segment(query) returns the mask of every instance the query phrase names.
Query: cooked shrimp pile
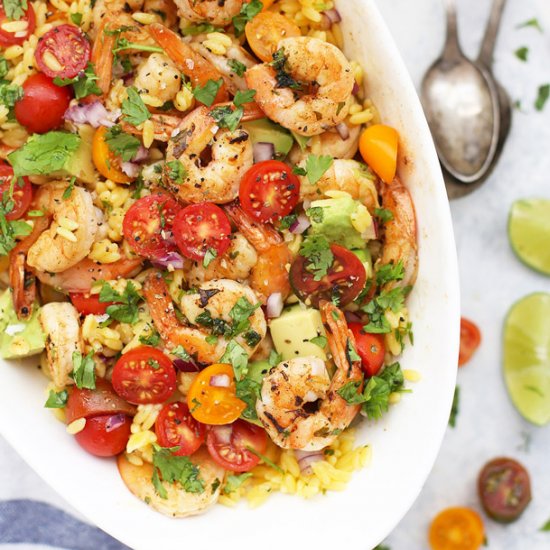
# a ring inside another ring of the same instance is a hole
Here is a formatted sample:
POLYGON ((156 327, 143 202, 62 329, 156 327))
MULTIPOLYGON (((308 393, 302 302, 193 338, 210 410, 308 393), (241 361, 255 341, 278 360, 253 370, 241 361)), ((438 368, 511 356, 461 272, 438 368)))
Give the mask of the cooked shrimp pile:
POLYGON ((346 485, 351 472, 367 461, 367 447, 352 450, 352 427, 362 417, 378 420, 400 397, 405 382, 398 359, 413 334, 405 301, 415 282, 418 267, 415 211, 409 191, 396 172, 400 136, 393 127, 381 124, 376 108, 362 94, 364 76, 358 63, 343 54, 336 7, 329 3, 244 0, 79 0, 72 3, 14 0, 0 10, 0 188, 0 329, 0 356, 11 360, 39 354, 43 374, 49 377, 47 403, 83 450, 99 457, 116 457, 121 477, 132 493, 162 514, 178 517, 201 513, 217 502, 231 505, 243 495, 256 504, 274 490, 310 496, 346 485))

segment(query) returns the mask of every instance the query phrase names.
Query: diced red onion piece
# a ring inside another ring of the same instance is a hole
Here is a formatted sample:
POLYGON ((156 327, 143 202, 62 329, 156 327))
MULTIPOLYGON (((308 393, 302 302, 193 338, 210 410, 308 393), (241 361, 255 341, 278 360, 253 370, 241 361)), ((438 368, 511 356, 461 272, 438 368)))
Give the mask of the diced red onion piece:
POLYGON ((253 145, 253 155, 255 163, 273 159, 275 155, 275 148, 273 143, 265 142, 259 142, 253 145))
POLYGON ((173 364, 177 371, 185 373, 192 373, 201 371, 199 365, 191 361, 185 361, 179 358, 173 359, 173 364))
POLYGON ((280 316, 284 305, 283 298, 281 293, 277 292, 270 295, 267 300, 266 307, 266 314, 268 318, 276 318, 280 316))
POLYGON ((327 17, 333 25, 334 24, 341 22, 342 20, 341 16, 337 9, 332 9, 326 10, 321 13, 327 17))
POLYGON ((139 163, 145 160, 147 160, 149 154, 149 150, 142 145, 140 145, 136 153, 132 159, 132 162, 139 163))
POLYGON ((349 129, 345 123, 341 121, 336 127, 336 129, 342 140, 346 140, 349 139, 350 135, 349 129))
POLYGON ((302 473, 306 475, 313 473, 311 466, 315 463, 323 460, 324 456, 322 451, 311 451, 313 452, 295 450, 295 455, 297 459, 302 473))
POLYGON ((95 101, 87 104, 78 104, 74 105, 67 110, 64 115, 65 120, 78 124, 89 124, 95 128, 102 126, 112 127, 120 115, 120 110, 109 112, 100 101, 95 101))
POLYGON ((357 323, 361 322, 361 318, 356 313, 348 311, 344 311, 345 318, 348 323, 357 323))
POLYGON ((136 164, 132 162, 122 162, 121 165, 121 169, 123 173, 132 178, 134 178, 138 176, 140 169, 139 165, 136 164))
POLYGON ((326 14, 322 13, 321 12, 322 18, 320 24, 322 30, 328 30, 330 29, 332 25, 332 21, 330 19, 326 14))
POLYGON ((310 227, 311 223, 308 217, 302 213, 298 215, 298 216, 296 221, 289 227, 289 231, 294 234, 302 234, 310 227))
POLYGON ((183 257, 177 252, 172 251, 158 258, 155 258, 152 262, 155 266, 160 267, 168 267, 169 264, 175 269, 183 269, 184 263, 183 257))
POLYGON ((352 94, 355 95, 360 92, 360 87, 358 83, 355 80, 352 90, 352 94))
POLYGON ((215 387, 229 387, 231 382, 230 377, 226 374, 221 374, 219 375, 215 375, 210 377, 210 386, 215 387))
POLYGON ((118 428, 124 424, 126 417, 124 414, 119 414, 109 417, 105 426, 105 430, 106 432, 110 432, 118 428))

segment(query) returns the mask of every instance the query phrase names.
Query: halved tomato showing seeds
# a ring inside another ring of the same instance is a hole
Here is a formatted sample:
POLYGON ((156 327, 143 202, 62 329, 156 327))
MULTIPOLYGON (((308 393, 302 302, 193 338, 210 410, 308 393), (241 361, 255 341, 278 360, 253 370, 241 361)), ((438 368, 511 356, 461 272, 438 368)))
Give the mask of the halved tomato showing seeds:
POLYGON ((205 425, 197 421, 191 416, 188 406, 182 402, 176 402, 164 405, 160 412, 156 421, 155 429, 159 444, 163 447, 173 448, 178 447, 180 448, 172 453, 178 456, 188 456, 194 453, 201 446, 205 439, 205 425))
MULTIPOLYGON (((11 198, 13 202, 13 208, 6 216, 6 220, 12 220, 19 219, 27 211, 32 199, 32 185, 26 176, 13 183, 13 192, 11 198)), ((13 168, 6 164, 0 164, 0 200, 4 195, 4 193, 8 193, 12 184, 12 180, 14 176, 13 168)))
POLYGON ((36 26, 35 19, 35 13, 32 4, 28 3, 28 6, 25 11, 23 16, 18 21, 10 21, 8 18, 2 5, 0 5, 0 47, 8 47, 12 45, 21 45, 27 40, 29 36, 33 34, 36 26), (21 27, 21 30, 9 30, 9 27, 14 25, 8 25, 8 31, 3 26, 11 23, 20 23, 19 25, 15 25, 15 27, 21 27))

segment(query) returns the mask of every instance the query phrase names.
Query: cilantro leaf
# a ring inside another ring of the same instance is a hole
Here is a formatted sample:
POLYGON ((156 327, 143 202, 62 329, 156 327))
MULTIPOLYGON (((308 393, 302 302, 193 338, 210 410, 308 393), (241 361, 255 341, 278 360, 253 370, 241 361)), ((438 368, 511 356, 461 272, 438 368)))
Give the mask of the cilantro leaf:
POLYGON ((228 344, 224 353, 218 362, 223 363, 228 363, 232 365, 234 370, 236 381, 241 381, 248 371, 248 355, 246 351, 239 343, 232 339, 228 344))
POLYGON ((33 228, 26 222, 19 220, 7 220, 6 216, 13 210, 14 204, 7 190, 3 195, 0 205, 0 256, 6 256, 17 244, 16 238, 29 235, 33 228))
POLYGON ((277 88, 288 88, 296 90, 302 90, 302 84, 294 79, 287 71, 286 68, 287 57, 282 47, 272 55, 273 61, 270 63, 276 72, 277 88))
POLYGON ((186 492, 199 494, 204 492, 204 481, 199 477, 200 471, 198 466, 194 465, 187 456, 174 456, 171 449, 159 447, 156 443, 153 447, 153 464, 155 469, 153 477, 153 483, 158 493, 161 498, 166 498, 166 492, 161 482, 161 479, 168 483, 179 483, 186 492), (163 490, 158 490, 160 486, 163 490))
POLYGON ((51 131, 44 134, 35 134, 31 136, 23 146, 8 155, 8 159, 14 170, 15 176, 36 175, 47 175, 51 173, 62 169, 68 160, 76 151, 80 145, 81 139, 78 135, 60 131, 51 131))
POLYGON ((389 407, 389 396, 391 392, 389 384, 381 378, 376 376, 369 379, 369 380, 365 387, 363 396, 365 400, 362 409, 369 419, 378 419, 382 417, 383 413, 387 411, 389 407))
POLYGON ((8 19, 13 20, 17 20, 21 19, 27 10, 28 6, 27 0, 3 0, 3 7, 6 15, 8 19))
POLYGON ((233 326, 231 332, 231 336, 236 336, 249 329, 250 327, 249 317, 262 305, 260 303, 252 304, 245 296, 241 296, 232 308, 229 313, 230 318, 233 320, 233 326))
POLYGON ((239 107, 233 110, 231 106, 226 105, 213 108, 210 113, 210 115, 216 122, 220 128, 227 128, 233 132, 239 125, 244 113, 243 107, 239 107))
POLYGON ((95 389, 95 364, 93 358, 93 351, 84 357, 80 351, 74 351, 72 357, 73 369, 72 376, 76 386, 80 389, 84 388, 91 389, 95 389))
POLYGON ((321 235, 310 235, 303 241, 298 254, 307 258, 306 269, 313 274, 316 281, 321 280, 328 272, 334 261, 334 257, 327 239, 321 235))
POLYGON ((141 124, 150 118, 151 114, 145 105, 135 86, 132 86, 126 89, 128 97, 122 103, 122 113, 125 119, 125 121, 134 126, 141 124))
POLYGON ((4 56, 0 55, 0 79, 3 79, 7 74, 9 70, 9 66, 7 61, 4 56))
POLYGON ((17 85, 9 83, 5 81, 0 83, 0 104, 4 105, 10 109, 14 107, 15 103, 23 97, 23 88, 17 85))
POLYGON ((210 264, 217 256, 217 252, 216 250, 212 248, 208 248, 203 259, 203 265, 206 269, 210 264))
POLYGON ((398 260, 400 261, 396 264, 391 263, 380 266, 376 272, 376 281, 378 286, 381 286, 389 282, 394 281, 401 281, 404 277, 404 268, 402 260, 398 260))
POLYGON ((350 363, 357 362, 361 361, 361 357, 358 354, 353 343, 349 340, 348 339, 346 349, 347 357, 350 363))
POLYGON ((311 207, 306 210, 306 215, 315 223, 322 223, 324 218, 324 209, 321 207, 311 207))
POLYGON ((386 223, 389 221, 393 220, 393 214, 390 210, 383 208, 375 208, 375 214, 379 219, 382 223, 386 223))
POLYGON ((317 156, 310 153, 306 161, 307 178, 312 185, 316 184, 319 180, 332 165, 333 163, 333 157, 326 155, 317 156))
POLYGON ((456 420, 459 412, 460 398, 460 387, 457 385, 455 388, 452 404, 449 420, 449 424, 453 429, 456 425, 456 420))
POLYGON ((192 359, 189 353, 184 349, 182 345, 178 345, 169 352, 173 355, 184 361, 191 361, 192 359))
POLYGON ((82 21, 83 14, 81 13, 71 13, 70 16, 71 20, 75 25, 80 26, 80 25, 82 21))
POLYGON ((96 76, 92 62, 88 62, 85 70, 78 74, 76 77, 63 79, 58 77, 54 77, 54 85, 63 86, 72 85, 76 99, 80 99, 92 94, 100 95, 102 93, 101 89, 97 86, 96 82, 98 79, 97 74, 96 76))
POLYGON ((545 532, 550 532, 550 518, 540 529, 540 531, 545 532))
MULTIPOLYGON (((135 50, 156 53, 164 53, 163 49, 157 46, 151 46, 130 41, 126 38, 119 36, 116 41, 112 51, 115 55, 122 51, 130 49, 135 50)), ((133 27, 130 27, 125 30, 131 29, 133 27)))
POLYGON ((44 407, 49 408, 63 408, 66 406, 68 398, 68 394, 67 390, 63 390, 59 392, 55 392, 54 390, 50 390, 49 395, 45 404, 44 407))
POLYGON ((536 18, 532 18, 516 26, 517 29, 532 27, 542 33, 544 32, 542 27, 538 19, 536 18))
POLYGON ((277 353, 275 350, 271 350, 268 358, 268 362, 271 367, 277 366, 281 361, 282 363, 282 354, 277 353))
POLYGON ((187 176, 187 171, 183 164, 179 160, 175 159, 177 160, 168 161, 165 166, 166 166, 166 175, 170 180, 173 183, 178 185, 182 184, 184 180, 187 176))
POLYGON ((313 344, 323 349, 326 347, 327 343, 327 337, 323 336, 320 335, 310 339, 309 341, 313 344))
POLYGON ((363 379, 355 381, 350 381, 343 385, 337 392, 347 403, 351 405, 358 404, 363 404, 366 399, 362 393, 358 392, 359 388, 363 382, 363 379))
POLYGON ((245 104, 252 102, 256 94, 256 90, 249 89, 244 91, 238 90, 235 95, 233 102, 236 107, 240 107, 245 104))
POLYGON ((122 294, 118 293, 106 282, 102 286, 99 296, 99 302, 116 302, 107 307, 106 312, 111 318, 124 323, 135 324, 138 320, 138 316, 139 312, 138 307, 141 297, 137 292, 133 281, 128 281, 122 294))
POLYGON ((550 96, 550 84, 543 84, 538 89, 538 94, 537 98, 535 102, 535 107, 537 111, 542 111, 544 108, 546 103, 550 96))
POLYGON ((241 62, 235 59, 228 59, 228 64, 232 72, 233 72, 238 76, 243 76, 247 69, 247 66, 241 62))
POLYGON ((115 125, 107 129, 105 136, 105 141, 107 144, 110 151, 122 159, 122 161, 128 162, 135 156, 140 146, 140 142, 138 138, 122 131, 121 125, 115 125))
POLYGON ((67 200, 70 198, 75 185, 76 178, 74 177, 70 180, 69 184, 62 194, 62 198, 63 200, 67 200))
POLYGON ((286 216, 285 216, 280 220, 279 227, 280 230, 285 230, 290 228, 297 220, 297 215, 295 214, 290 214, 286 216))
POLYGON ((209 79, 204 86, 200 86, 200 85, 193 89, 192 93, 196 100, 205 105, 209 107, 212 105, 219 90, 223 84, 223 79, 221 78, 216 81, 209 79))
POLYGON ((247 22, 253 19, 263 8, 263 3, 259 0, 251 0, 249 3, 243 4, 239 13, 239 14, 233 17, 233 23, 235 35, 238 37, 243 33, 247 22))
POLYGON ((519 48, 514 52, 514 53, 516 57, 520 60, 527 63, 529 51, 529 48, 524 46, 519 48))
POLYGON ((255 380, 246 377, 236 382, 236 396, 247 404, 247 408, 241 413, 241 417, 250 420, 257 420, 256 403, 260 396, 261 385, 255 380))
POLYGON ((224 494, 229 494, 235 491, 240 488, 243 483, 252 476, 252 473, 248 472, 247 473, 235 474, 231 474, 227 476, 223 490, 224 494))
POLYGON ((159 345, 161 339, 160 338, 160 334, 155 330, 153 330, 150 334, 146 335, 142 335, 139 337, 139 341, 141 344, 150 346, 155 347, 159 345))

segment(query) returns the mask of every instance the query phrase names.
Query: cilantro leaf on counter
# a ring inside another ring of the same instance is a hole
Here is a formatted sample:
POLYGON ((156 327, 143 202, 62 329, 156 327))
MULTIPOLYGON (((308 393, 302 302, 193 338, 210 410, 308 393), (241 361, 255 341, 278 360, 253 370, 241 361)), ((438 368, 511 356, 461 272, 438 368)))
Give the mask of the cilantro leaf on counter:
POLYGON ((529 48, 524 46, 519 48, 514 52, 514 53, 516 57, 520 60, 524 62, 527 62, 528 60, 529 48))
POLYGON ((126 89, 128 97, 122 102, 122 113, 126 122, 134 126, 138 126, 150 118, 151 118, 151 114, 145 105, 135 86, 132 86, 126 89))
POLYGON ((550 518, 539 530, 543 532, 550 532, 550 518))
POLYGON ((456 426, 456 420, 459 412, 460 394, 460 387, 457 385, 455 388, 454 393, 451 410, 448 424, 453 428, 456 426))
POLYGON ((93 351, 84 357, 81 352, 75 351, 72 356, 73 370, 71 374, 77 388, 95 389, 96 386, 95 381, 95 363, 93 359, 93 351))
POLYGON ((140 146, 140 140, 135 136, 125 133, 122 129, 120 125, 113 125, 112 127, 108 128, 105 134, 105 141, 110 151, 114 154, 122 159, 122 161, 126 162, 130 161, 136 154, 140 146))
POLYGON ((541 111, 545 108, 546 103, 550 96, 550 84, 543 84, 538 89, 538 94, 537 98, 535 102, 535 107, 537 111, 541 111))
POLYGON ((532 18, 516 26, 516 29, 526 28, 528 27, 532 27, 539 31, 539 32, 543 33, 544 31, 538 19, 536 18, 532 18))
POLYGON ((223 84, 223 79, 221 78, 216 81, 209 79, 204 86, 200 86, 200 85, 193 89, 192 93, 196 100, 200 102, 209 107, 213 104, 215 98, 219 90, 223 84))

